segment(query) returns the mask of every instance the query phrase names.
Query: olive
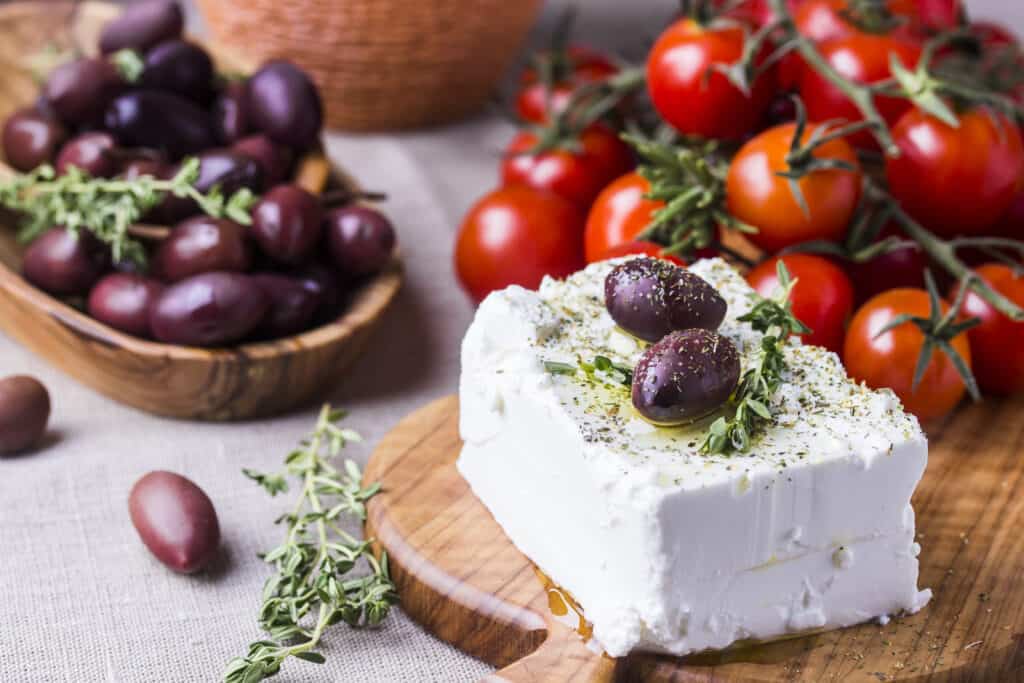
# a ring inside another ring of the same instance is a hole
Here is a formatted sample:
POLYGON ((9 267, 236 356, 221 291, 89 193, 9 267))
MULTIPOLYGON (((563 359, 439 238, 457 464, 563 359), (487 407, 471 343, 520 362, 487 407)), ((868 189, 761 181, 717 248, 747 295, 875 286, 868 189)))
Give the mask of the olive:
POLYGON ((709 330, 696 328, 672 332, 645 350, 636 366, 632 384, 632 403, 641 416, 657 425, 675 425, 691 421, 703 416, 724 404, 738 384, 740 373, 740 357, 733 343, 727 338, 709 330))
POLYGON ((144 67, 139 84, 142 88, 169 92, 193 100, 202 104, 208 103, 212 94, 214 75, 214 65, 208 53, 197 45, 183 40, 173 39, 159 44, 149 50, 145 57, 144 67))
POLYGON ((324 322, 334 319, 341 307, 344 293, 341 283, 333 268, 318 262, 312 262, 288 273, 293 277, 299 280, 305 288, 315 294, 319 303, 313 319, 317 322, 324 322))
POLYGON ((254 135, 239 140, 232 146, 232 150, 245 155, 257 161, 262 169, 265 186, 271 187, 285 181, 289 176, 292 164, 293 156, 290 148, 276 143, 265 135, 254 135))
POLYGON ((0 379, 0 456, 21 452, 30 449, 39 444, 45 432, 51 409, 49 394, 44 386, 34 378, 23 374, 0 379))
POLYGON ((265 194, 253 209, 251 231, 257 243, 265 254, 276 261, 294 265, 304 261, 318 242, 322 231, 322 212, 320 204, 315 196, 295 185, 278 185, 265 194))
POLYGON ((150 311, 150 325, 155 339, 167 343, 194 346, 218 346, 235 342, 249 335, 264 318, 270 303, 263 291, 249 276, 226 272, 210 272, 190 277, 169 287, 158 297, 150 311))
POLYGON ((216 185, 226 197, 243 188, 247 188, 258 194, 263 189, 264 183, 263 169, 258 161, 249 156, 239 152, 223 149, 213 149, 199 155, 200 164, 198 177, 194 184, 200 192, 209 193, 216 185))
POLYGON ((216 97, 212 109, 212 114, 214 129, 220 143, 227 145, 233 144, 245 136, 249 132, 246 96, 246 86, 244 82, 232 82, 216 97))
POLYGON ((109 103, 125 89, 126 84, 115 66, 106 60, 99 58, 81 58, 57 67, 48 77, 43 88, 44 95, 50 107, 63 122, 72 126, 86 126, 98 123, 109 103))
POLYGON ((90 233, 82 231, 76 234, 61 227, 54 227, 42 234, 29 245, 25 251, 22 266, 23 274, 27 280, 44 291, 60 296, 86 293, 110 266, 109 250, 90 233))
POLYGON ((307 286, 305 282, 299 279, 275 273, 265 273, 252 276, 270 300, 269 310, 257 330, 259 336, 272 339, 290 336, 309 328, 321 304, 321 294, 315 289, 307 286))
POLYGON ((89 132, 81 134, 65 143, 58 154, 56 162, 56 172, 61 175, 66 173, 69 166, 74 166, 85 172, 92 177, 113 177, 118 171, 118 161, 112 152, 115 147, 115 141, 109 134, 101 132, 89 132))
POLYGON ((116 98, 106 110, 105 125, 121 145, 131 147, 145 147, 163 152, 173 159, 196 153, 214 146, 215 140, 209 114, 190 101, 170 93, 148 90, 128 93, 116 98))
POLYGON ((230 220, 204 216, 195 217, 177 225, 166 239, 161 242, 153 257, 152 266, 154 274, 167 281, 174 282, 205 272, 218 271, 245 272, 251 267, 252 257, 250 245, 246 229, 230 220))
POLYGON ((358 277, 378 272, 386 265, 391 258, 396 239, 394 230, 389 220, 379 212, 369 207, 357 205, 352 205, 335 209, 329 212, 325 220, 325 229, 330 253, 334 263, 347 277, 358 277))
POLYGON ((135 180, 144 176, 160 179, 169 175, 172 169, 164 162, 153 159, 134 159, 129 161, 123 166, 119 175, 122 178, 128 180, 135 180))
POLYGON ((695 274, 664 260, 644 257, 630 260, 613 268, 605 279, 605 302, 610 315, 622 329, 643 340, 655 342, 671 331, 691 328, 716 329, 725 317, 728 304, 712 286, 695 274))
POLYGON ((105 276, 93 287, 88 300, 88 309, 91 316, 116 329, 138 337, 146 338, 151 337, 148 316, 148 312, 152 303, 163 290, 163 285, 155 280, 137 274, 117 272, 105 276))
POLYGON ((10 166, 19 171, 28 172, 45 163, 53 162, 58 149, 67 138, 67 132, 64 126, 58 121, 33 108, 18 110, 8 118, 4 125, 2 143, 5 158, 10 166))
POLYGON ((220 529, 216 511, 209 497, 192 481, 178 474, 166 471, 155 471, 147 474, 136 482, 129 495, 129 511, 132 522, 143 543, 159 561, 174 571, 181 573, 193 573, 207 566, 217 554, 220 541, 220 529))
POLYGON ((250 124, 254 129, 264 132, 276 141, 299 150, 304 150, 313 147, 317 144, 323 121, 323 109, 319 92, 306 73, 290 62, 282 60, 275 60, 267 63, 249 79, 247 90, 247 109, 250 116, 250 124))
POLYGON ((161 42, 181 37, 184 26, 184 15, 179 5, 173 0, 143 0, 134 3, 127 8, 116 18, 108 22, 102 29, 99 41, 100 52, 107 54, 123 49, 131 49, 144 51, 161 42))

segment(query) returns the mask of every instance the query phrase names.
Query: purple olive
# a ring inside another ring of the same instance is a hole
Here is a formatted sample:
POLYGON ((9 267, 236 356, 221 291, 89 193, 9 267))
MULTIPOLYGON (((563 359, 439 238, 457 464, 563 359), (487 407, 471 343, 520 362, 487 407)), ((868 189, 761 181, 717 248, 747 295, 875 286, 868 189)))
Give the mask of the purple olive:
POLYGON ((71 126, 86 126, 98 123, 109 103, 125 89, 126 84, 115 66, 103 58, 81 58, 57 67, 49 76, 43 88, 44 95, 50 107, 63 122, 71 126))
POLYGON ((28 450, 38 445, 45 432, 51 409, 49 394, 44 386, 34 378, 23 374, 0 379, 0 455, 12 454, 28 450))
POLYGON ((344 291, 340 279, 336 273, 334 268, 322 263, 312 262, 301 267, 289 273, 291 277, 299 280, 307 290, 314 294, 319 302, 314 318, 314 322, 326 322, 334 319, 340 310, 344 296, 344 291))
POLYGON ((74 166, 85 172, 92 177, 112 177, 118 173, 118 161, 112 152, 115 147, 115 141, 109 134, 101 132, 86 132, 73 138, 63 145, 57 157, 56 164, 56 170, 59 175, 65 174, 70 166, 74 166))
POLYGON ((214 65, 208 53, 197 45, 183 40, 174 39, 160 43, 146 53, 144 69, 139 84, 141 88, 169 92, 203 104, 208 103, 212 95, 214 75, 214 65))
POLYGON ((689 329, 672 332, 644 351, 635 369, 632 385, 632 403, 641 416, 655 424, 668 426, 690 422, 703 416, 724 404, 738 384, 740 373, 740 357, 735 347, 729 339, 709 330, 701 329, 689 329))
POLYGON ((351 205, 331 210, 325 218, 325 229, 330 253, 334 263, 346 277, 359 277, 379 272, 390 261, 396 240, 395 233, 391 223, 385 216, 373 208, 357 205, 351 205))
POLYGON ((322 232, 322 211, 320 203, 315 196, 295 185, 278 185, 265 194, 252 211, 252 234, 263 252, 271 258, 282 263, 294 265, 304 262, 317 244, 322 232))
POLYGON ((200 166, 199 175, 194 185, 200 192, 208 193, 217 185, 226 197, 245 187, 256 193, 262 191, 264 184, 263 170, 260 164, 250 156, 235 151, 223 149, 213 149, 199 155, 200 166))
POLYGON ((212 114, 214 129, 220 143, 226 145, 230 145, 242 139, 249 131, 246 90, 246 84, 242 82, 233 82, 228 84, 215 100, 212 109, 212 114))
POLYGON ((184 17, 181 9, 174 0, 143 0, 132 4, 123 11, 120 16, 110 21, 103 27, 99 41, 100 51, 106 54, 123 49, 131 49, 145 51, 157 44, 167 40, 178 38, 182 35, 184 26, 184 17))
POLYGON ((315 289, 308 287, 304 281, 283 275, 266 273, 252 276, 270 300, 270 308, 257 330, 257 334, 261 337, 271 339, 291 336, 309 328, 321 303, 321 296, 315 289))
POLYGON ((9 165, 19 171, 28 172, 45 163, 52 163, 59 148, 67 138, 67 129, 58 121, 33 108, 18 110, 8 118, 4 125, 2 141, 4 155, 9 165))
POLYGON ((150 325, 155 338, 164 343, 203 347, 221 346, 235 342, 249 335, 263 320, 270 303, 263 291, 248 275, 224 272, 213 272, 193 276, 168 287, 156 301, 150 311, 150 325))
POLYGON ((255 135, 238 140, 232 147, 233 151, 243 154, 255 160, 262 168, 264 180, 267 187, 272 187, 285 181, 289 176, 293 160, 293 156, 290 148, 276 143, 265 135, 255 135))
POLYGON ((163 290, 163 285, 157 281, 137 274, 125 273, 112 273, 104 277, 93 287, 88 300, 88 309, 91 316, 104 323, 120 331, 142 338, 151 337, 148 315, 149 308, 163 290))
POLYGON ((153 273, 168 282, 176 282, 201 273, 215 271, 242 272, 248 271, 252 264, 252 255, 247 229, 227 219, 218 219, 207 216, 198 216, 177 225, 157 249, 152 260, 153 273))
POLYGON ((622 329, 643 340, 655 342, 671 331, 693 328, 716 329, 725 317, 728 304, 712 286, 695 274, 664 260, 644 257, 632 259, 615 267, 607 276, 605 282, 605 302, 610 315, 622 329))
POLYGON ((174 571, 181 573, 193 573, 205 567, 216 557, 220 542, 220 530, 216 511, 209 497, 192 481, 175 473, 164 471, 155 471, 147 474, 136 482, 129 495, 129 509, 131 520, 143 543, 159 561, 174 571))
POLYGON ((248 80, 247 99, 251 126, 256 130, 264 132, 276 141, 298 150, 305 150, 317 145, 323 122, 323 109, 319 92, 306 73, 292 63, 282 60, 275 60, 267 63, 248 80))
POLYGON ((144 147, 163 152, 171 159, 178 159, 186 155, 198 153, 215 145, 215 138, 209 114, 189 100, 169 93, 149 90, 128 93, 114 99, 106 111, 105 128, 114 135, 120 145, 128 147, 144 147))
POLYGON ((29 245, 25 251, 22 266, 24 278, 41 289, 57 296, 85 294, 110 266, 109 250, 89 233, 83 231, 75 234, 61 227, 54 227, 42 234, 29 245))

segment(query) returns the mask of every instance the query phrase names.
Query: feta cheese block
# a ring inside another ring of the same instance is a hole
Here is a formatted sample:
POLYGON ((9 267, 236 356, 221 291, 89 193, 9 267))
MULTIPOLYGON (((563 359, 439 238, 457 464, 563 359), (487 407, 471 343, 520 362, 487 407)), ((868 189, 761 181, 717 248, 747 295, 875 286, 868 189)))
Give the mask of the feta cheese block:
MULTIPOLYGON (((917 589, 919 549, 910 499, 927 462, 927 442, 915 418, 905 413, 891 391, 873 391, 848 379, 836 354, 790 341, 784 350, 788 369, 770 407, 776 420, 757 436, 749 452, 725 456, 701 454, 700 445, 714 416, 684 427, 655 427, 637 417, 627 389, 589 376, 550 373, 544 362, 578 363, 602 355, 632 368, 643 346, 617 328, 603 306, 605 275, 621 260, 596 263, 563 281, 546 279, 537 292, 514 286, 490 295, 481 305, 463 343, 460 389, 460 429, 464 445, 456 466, 517 548, 582 606, 597 643, 614 657, 639 649, 681 655, 752 639, 773 639, 807 631, 842 627, 923 608, 931 594, 917 589)), ((761 335, 738 319, 756 300, 752 289, 727 263, 716 259, 697 262, 690 269, 712 284, 729 303, 728 313, 719 331, 737 345, 745 369, 758 357, 761 335)))

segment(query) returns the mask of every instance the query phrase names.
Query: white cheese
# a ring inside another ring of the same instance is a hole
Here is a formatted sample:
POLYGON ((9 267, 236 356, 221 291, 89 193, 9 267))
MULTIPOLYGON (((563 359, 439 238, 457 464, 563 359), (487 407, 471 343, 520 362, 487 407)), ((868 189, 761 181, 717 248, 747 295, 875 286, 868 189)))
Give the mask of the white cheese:
MULTIPOLYGON (((627 390, 578 376, 554 375, 545 370, 544 361, 577 362, 601 354, 628 366, 634 365, 643 347, 615 327, 603 306, 603 282, 614 261, 595 264, 563 281, 545 280, 538 293, 513 286, 484 300, 463 342, 460 391, 462 448, 458 469, 518 548, 582 605, 597 642, 614 657, 639 649, 682 655, 747 639, 771 639, 811 629, 835 628, 922 608, 931 594, 917 589, 918 562, 910 497, 926 466, 927 442, 915 418, 904 413, 891 391, 875 392, 848 380, 837 356, 820 348, 791 343, 784 352, 790 368, 771 408, 778 417, 745 455, 704 455, 698 451, 710 419, 682 428, 654 428, 633 411, 627 390)), ((730 305, 720 332, 736 343, 746 367, 757 355, 761 335, 736 319, 750 308, 754 294, 740 276, 720 259, 695 263, 690 269, 714 285, 730 305)))

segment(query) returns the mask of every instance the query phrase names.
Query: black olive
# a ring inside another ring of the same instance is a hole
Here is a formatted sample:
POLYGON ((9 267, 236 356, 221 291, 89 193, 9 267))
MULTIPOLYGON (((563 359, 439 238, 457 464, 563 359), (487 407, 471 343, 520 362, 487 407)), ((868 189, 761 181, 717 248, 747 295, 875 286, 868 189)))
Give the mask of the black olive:
POLYGON ((254 129, 264 132, 276 141, 299 150, 303 150, 316 146, 322 126, 323 108, 319 92, 306 73, 292 63, 282 60, 274 60, 266 64, 249 79, 247 88, 249 123, 254 129))
POLYGON ((106 110, 105 126, 123 146, 148 148, 164 152, 174 160, 215 146, 215 138, 209 114, 189 100, 169 93, 157 91, 136 91, 117 97, 106 110))
POLYGON ((159 43, 146 54, 144 68, 139 85, 143 88, 169 92, 203 104, 207 104, 213 95, 214 65, 208 53, 199 46, 189 42, 176 39, 159 43))
POLYGON ((63 122, 71 126, 89 126, 98 123, 109 103, 124 90, 127 85, 114 65, 104 59, 96 58, 82 58, 63 64, 52 71, 43 88, 43 94, 48 105, 63 122))
POLYGON ((645 350, 635 369, 632 386, 632 403, 641 416, 655 424, 668 426, 690 422, 707 414, 724 404, 737 386, 740 375, 740 360, 738 352, 731 341, 715 332, 702 329, 690 329, 672 332, 645 350))
POLYGON ((101 52, 105 54, 128 48, 143 51, 161 42, 182 36, 184 17, 180 6, 173 0, 144 0, 134 3, 123 11, 120 16, 107 23, 102 30, 99 43, 101 52))
POLYGON ((714 330, 720 325, 727 311, 727 303, 712 286, 695 274, 662 259, 636 258, 614 267, 605 280, 605 302, 610 315, 621 328, 643 340, 655 342, 671 331, 693 328, 714 330))

